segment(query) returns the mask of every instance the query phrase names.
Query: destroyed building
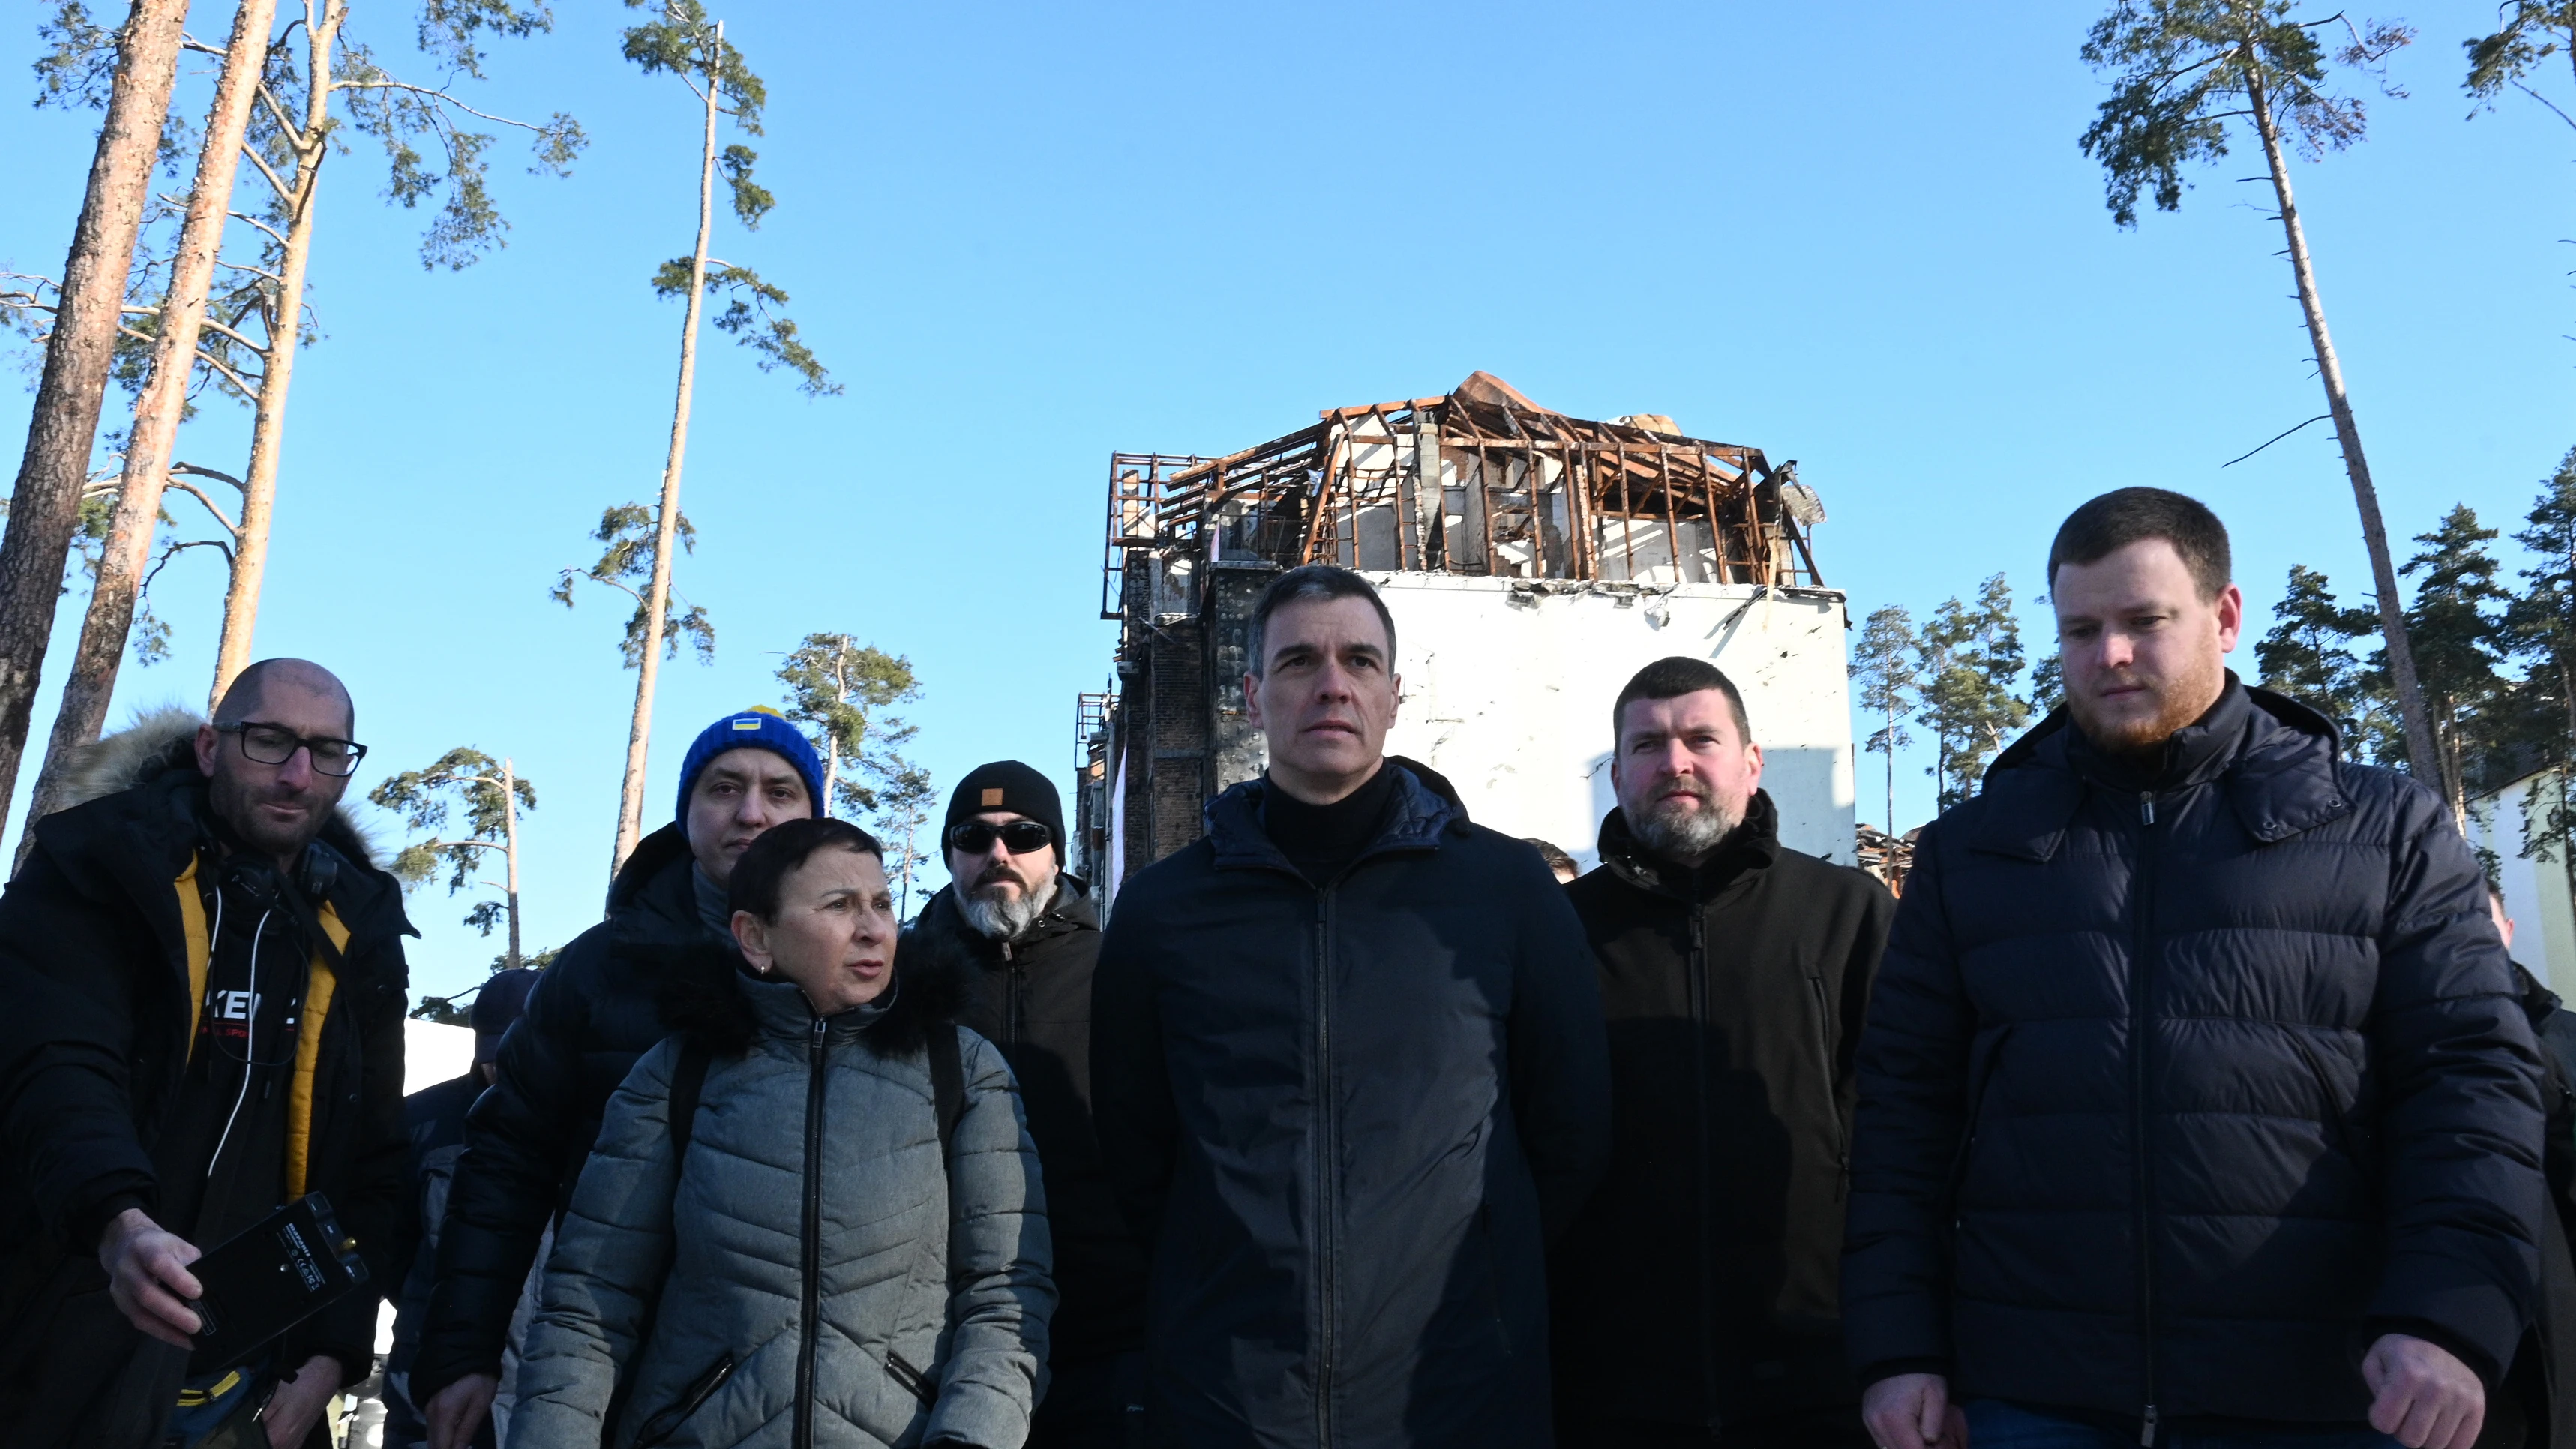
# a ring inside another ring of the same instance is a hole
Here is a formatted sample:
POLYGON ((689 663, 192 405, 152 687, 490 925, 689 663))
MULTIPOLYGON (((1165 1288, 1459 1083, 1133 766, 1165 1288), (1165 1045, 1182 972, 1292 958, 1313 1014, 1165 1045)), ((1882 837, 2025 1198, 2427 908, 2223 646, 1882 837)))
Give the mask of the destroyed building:
POLYGON ((1852 864, 1855 833, 1842 595, 1824 586, 1808 536, 1825 515, 1816 494, 1758 448, 1689 437, 1660 414, 1585 421, 1540 406, 1482 371, 1445 396, 1325 409, 1314 425, 1224 457, 1121 452, 1111 457, 1101 617, 1120 623, 1110 690, 1080 697, 1073 865, 1106 904, 1127 875, 1199 838, 1205 803, 1264 768, 1264 743, 1243 710, 1248 613, 1273 576, 1307 561, 1352 567, 1376 583, 1397 623, 1402 700, 1387 748, 1447 775, 1473 819, 1509 834, 1546 838, 1591 866, 1598 822, 1611 807, 1609 706, 1630 674, 1655 658, 1684 653, 1716 662, 1743 690, 1787 845, 1852 864))

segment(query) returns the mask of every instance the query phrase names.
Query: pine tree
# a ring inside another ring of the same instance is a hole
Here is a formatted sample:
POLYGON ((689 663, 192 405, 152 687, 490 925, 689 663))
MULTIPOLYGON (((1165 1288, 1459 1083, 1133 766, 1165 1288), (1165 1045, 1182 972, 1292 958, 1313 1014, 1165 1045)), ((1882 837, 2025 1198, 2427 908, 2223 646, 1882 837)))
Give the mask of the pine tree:
POLYGON ((2385 59, 2413 39, 2413 31, 2394 24, 2355 25, 2339 13, 2308 21, 2292 19, 2290 0, 2120 0, 2092 30, 2081 56, 2098 71, 2114 70, 2113 90, 2079 144, 2106 169, 2106 203, 2119 226, 2134 227, 2139 201, 2148 191, 2159 210, 2179 209, 2183 165, 2226 158, 2232 122, 2244 121, 2262 150, 2318 374, 2355 500, 2372 570, 2387 666, 2413 774, 2428 781, 2438 777, 2438 751, 2400 605, 2397 577, 2374 485, 2327 322, 2287 165, 2288 147, 2312 159, 2358 142, 2366 132, 2363 102, 2327 89, 2328 62, 2376 76, 2385 95, 2404 94, 2385 79, 2385 59), (2345 43, 2330 51, 2319 35, 2340 26, 2345 43))
POLYGON ((2487 36, 2462 42, 2470 63, 2463 87, 2479 102, 2471 114, 2491 108, 2494 98, 2508 85, 2524 92, 2572 127, 2576 127, 2576 116, 2541 94, 2525 81, 2541 64, 2559 56, 2576 68, 2576 0, 2508 0, 2499 7, 2499 28, 2487 36))
POLYGON ((2504 614, 2513 597, 2497 582, 2498 564, 2487 547, 2499 531, 2480 526, 2473 510, 2461 504, 2448 513, 2437 528, 2414 539, 2423 548, 2400 571, 2409 578, 2421 577, 2405 614, 2436 736, 2440 785, 2457 819, 2465 819, 2466 786, 2495 737, 2482 727, 2482 713, 2500 702, 2508 686, 2499 672, 2508 640, 2504 614))
POLYGON ((1944 602, 1922 629, 1917 647, 1921 709, 1915 719, 1931 731, 1937 748, 1937 763, 1928 771, 1938 782, 1938 809, 1947 811, 1974 796, 1988 760, 2028 719, 2030 706, 2013 692, 2026 664, 2007 578, 1999 573, 1983 581, 1973 606, 1955 598, 1944 602))
POLYGON ((1904 718, 1915 706, 1917 691, 1915 656, 1918 646, 1909 610, 1895 604, 1875 610, 1866 620, 1847 672, 1857 684, 1856 702, 1865 716, 1879 721, 1879 727, 1866 736, 1864 751, 1885 756, 1886 830, 1894 835, 1893 793, 1894 753, 1913 744, 1912 736, 1904 727, 1904 718))
POLYGON ((776 676, 789 692, 783 717, 805 727, 824 760, 830 798, 819 803, 826 815, 838 808, 860 817, 879 808, 879 787, 911 767, 898 751, 917 733, 914 726, 880 711, 921 697, 909 660, 860 644, 849 634, 814 633, 789 655, 776 676))
POLYGON ((507 949, 495 969, 514 969, 522 963, 518 812, 537 808, 533 784, 517 774, 509 758, 497 760, 478 750, 460 746, 424 769, 404 772, 383 782, 368 796, 374 804, 402 815, 411 829, 431 832, 429 838, 408 844, 395 859, 390 870, 409 887, 427 881, 442 868, 449 871, 448 889, 451 897, 475 883, 501 891, 502 899, 479 902, 463 920, 487 937, 497 925, 506 925, 507 949), (504 869, 501 881, 475 880, 487 854, 499 853, 504 869), (453 804, 466 809, 466 834, 452 838, 444 834, 453 804))
POLYGON ((37 65, 41 104, 96 94, 105 111, 86 189, 45 335, 45 356, 4 531, 0 531, 0 815, 5 815, 20 770, 69 552, 82 520, 91 457, 120 331, 132 258, 143 222, 184 36, 186 0, 136 0, 124 25, 112 36, 92 24, 78 0, 66 0, 47 34, 57 48, 37 65))
POLYGON ((2359 746, 2378 708, 2370 693, 2368 673, 2351 647, 2353 640, 2375 632, 2379 621, 2372 610, 2340 606, 2325 575, 2302 565, 2291 566, 2284 596, 2274 611, 2275 625, 2254 648, 2263 686, 2309 705, 2334 720, 2351 748, 2359 746))
POLYGON ((2533 556, 2533 564, 2520 573, 2526 587, 2506 613, 2507 647, 2528 668, 2526 689, 2543 688, 2559 707, 2536 752, 2537 759, 2558 766, 2553 785, 2536 781, 2524 808, 2525 836, 2520 854, 2528 858, 2560 860, 2576 895, 2576 803, 2570 800, 2570 775, 2576 773, 2576 449, 2570 450, 2543 488, 2514 540, 2533 556))
MULTIPOLYGON (((659 296, 684 300, 677 388, 659 499, 652 513, 655 535, 640 598, 643 638, 663 633, 680 515, 680 495, 692 410, 700 324, 706 297, 718 288, 728 293, 728 305, 714 325, 757 353, 763 371, 784 367, 797 375, 808 397, 841 392, 782 310, 789 296, 747 268, 711 255, 717 179, 722 172, 735 218, 747 230, 756 229, 777 200, 752 178, 757 153, 740 143, 717 147, 725 118, 743 135, 759 135, 767 91, 699 0, 627 0, 628 7, 652 10, 655 18, 622 33, 623 54, 648 74, 667 74, 680 80, 699 101, 703 115, 697 234, 691 254, 660 264, 651 282, 659 296)), ((638 678, 612 858, 612 879, 639 839, 659 659, 648 649, 637 658, 638 678)))

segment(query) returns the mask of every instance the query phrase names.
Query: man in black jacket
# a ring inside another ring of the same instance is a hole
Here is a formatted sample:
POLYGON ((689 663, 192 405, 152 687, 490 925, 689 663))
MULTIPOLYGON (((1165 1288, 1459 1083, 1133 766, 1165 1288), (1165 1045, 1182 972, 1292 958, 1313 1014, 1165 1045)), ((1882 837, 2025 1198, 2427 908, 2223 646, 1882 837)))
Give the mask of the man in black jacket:
POLYGON ((1555 1255, 1552 1285, 1561 1446, 1867 1446, 1839 1333, 1837 1299, 1857 1037, 1895 902, 1867 875, 1781 846, 1772 799, 1760 789, 1763 761, 1736 685, 1706 660, 1675 656, 1640 670, 1615 701, 1612 779, 1619 803, 1600 826, 1600 866, 1568 889, 1597 959, 1611 1046, 1614 1128, 1611 1172, 1555 1255))
POLYGON ((802 734, 773 712, 756 709, 718 720, 699 735, 683 760, 676 822, 639 842, 610 889, 607 920, 577 936, 545 971, 502 1047, 494 1083, 475 1103, 450 1190, 429 1314, 410 1382, 427 1415, 431 1449, 465 1449, 489 1413, 499 1386, 506 1336, 541 1240, 570 1195, 595 1140, 607 1100, 639 1056, 668 1034, 659 1003, 667 990, 689 978, 721 980, 735 962, 725 892, 734 864, 757 836, 784 820, 816 816, 826 787, 821 761, 802 734))
POLYGON ((1032 1422, 1028 1449, 1124 1449, 1141 1386, 1145 1277, 1143 1256, 1106 1176, 1093 1123, 1090 1042, 1094 968, 1101 940, 1096 915, 1080 881, 1063 874, 1061 800, 1055 784, 1025 763, 1001 760, 968 772, 952 793, 941 835, 951 882, 926 904, 914 932, 949 944, 979 966, 960 1021, 996 1044, 1013 1070, 1044 1175, 1058 1305, 1049 1325, 1049 1386, 1032 1422))
MULTIPOLYGON (((533 968, 498 971, 473 991, 470 1021, 474 1036, 473 1060, 465 1074, 424 1088, 405 1097, 406 1128, 410 1143, 407 1176, 409 1267, 395 1298, 393 1342, 384 1367, 384 1449, 417 1449, 427 1443, 427 1425, 411 1392, 410 1378, 435 1281, 437 1247, 456 1162, 463 1152, 466 1120, 473 1104, 493 1082, 501 1041, 520 1015, 540 973, 533 968)), ((474 1438, 474 1449, 495 1449, 497 1433, 485 1432, 474 1438)))
POLYGON ((1973 1444, 2148 1445, 2177 1432, 2214 1449, 2306 1431, 2302 1444, 2468 1449, 2534 1309, 2543 1216, 2541 1066, 2471 855, 2434 792, 2400 775, 2341 760, 2334 727, 2303 705, 2239 684, 2222 666, 2243 622, 2222 526, 2193 499, 2136 487, 2087 502, 2058 531, 2049 566, 2067 705, 1996 760, 1980 793, 1923 834, 1868 1013, 1843 1290, 1845 1330, 1872 1432, 1887 1449, 1914 1449, 1964 1428, 1973 1444))
POLYGON ((1545 1446, 1551 1438, 1543 1254, 1600 1178, 1610 1133, 1606 1049, 1590 957, 1564 894, 1528 845, 1481 828, 1382 751, 1397 702, 1393 621, 1366 581, 1338 568, 1311 566, 1284 573, 1257 603, 1248 629, 1247 715, 1268 741, 1268 772, 1211 802, 1208 837, 1136 874, 1114 904, 1097 971, 1092 1058, 1098 1126, 1112 1181, 1149 1250, 1147 1431, 1153 1441, 1209 1449, 1231 1446, 1545 1446))
POLYGON ((77 803, 34 823, 35 847, 0 902, 0 1306, 0 1444, 156 1449, 168 1433, 196 1434, 268 1402, 261 1428, 275 1445, 301 1444, 333 1394, 371 1373, 377 1289, 396 1279, 403 1168, 404 916, 398 882, 370 866, 365 845, 336 808, 361 757, 349 697, 335 677, 304 660, 254 663, 230 686, 210 725, 168 709, 91 748, 73 785, 77 803), (367 1258, 373 1283, 300 1324, 240 1369, 190 1360, 200 1286, 188 1264, 307 1192, 323 1192, 367 1258))

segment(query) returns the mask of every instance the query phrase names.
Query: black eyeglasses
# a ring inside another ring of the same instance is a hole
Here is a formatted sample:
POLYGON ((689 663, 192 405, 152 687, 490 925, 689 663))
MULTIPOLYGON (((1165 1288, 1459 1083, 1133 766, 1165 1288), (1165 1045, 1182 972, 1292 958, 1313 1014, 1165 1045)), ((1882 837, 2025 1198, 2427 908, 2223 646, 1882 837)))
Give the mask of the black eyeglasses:
POLYGON ((1052 830, 1041 821, 1022 819, 998 825, 982 821, 967 821, 956 826, 947 834, 950 847, 973 856, 986 853, 996 839, 1000 840, 1011 854, 1029 854, 1049 847, 1055 839, 1052 830))
POLYGON ((334 777, 351 776, 366 753, 366 747, 350 740, 326 737, 305 737, 278 725, 256 721, 214 726, 218 732, 237 735, 244 755, 258 764, 285 765, 299 748, 308 750, 315 772, 334 777))

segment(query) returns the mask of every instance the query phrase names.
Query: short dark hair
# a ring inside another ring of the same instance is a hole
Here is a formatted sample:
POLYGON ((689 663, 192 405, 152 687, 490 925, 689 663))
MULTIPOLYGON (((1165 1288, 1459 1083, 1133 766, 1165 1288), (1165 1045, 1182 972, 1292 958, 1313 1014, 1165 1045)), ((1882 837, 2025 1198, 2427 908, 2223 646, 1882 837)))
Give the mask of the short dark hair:
POLYGON ((728 909, 733 912, 750 912, 764 921, 776 920, 784 878, 825 848, 836 848, 884 859, 883 847, 873 835, 848 821, 830 818, 802 818, 783 822, 760 834, 746 850, 732 872, 728 892, 728 909))
POLYGON ((2215 599, 2232 581, 2231 549, 2224 525, 2206 505, 2179 493, 2151 487, 2129 487, 2097 496, 2071 512, 2057 531, 2048 556, 2047 577, 2051 589, 2061 564, 2090 565, 2131 544, 2159 538, 2170 543, 2191 575, 2203 603, 2215 599))
POLYGON ((1325 601, 1341 598, 1364 598, 1377 613, 1386 632, 1389 669, 1394 666, 1396 629, 1390 612, 1375 588, 1360 575, 1334 565, 1310 564, 1291 569, 1274 579, 1255 603, 1247 629, 1247 671, 1257 678, 1264 674, 1267 626, 1271 617, 1281 607, 1292 602, 1325 601))
POLYGON ((1618 695, 1613 711, 1614 751, 1623 737, 1625 706, 1638 699, 1664 700, 1707 690, 1720 691, 1726 699, 1741 738, 1749 744, 1751 737, 1749 718, 1739 690, 1727 675, 1705 660, 1684 656, 1673 656, 1655 661, 1637 672, 1618 695))
POLYGON ((1560 870, 1580 875, 1579 864, 1565 851, 1551 842, 1539 837, 1524 837, 1524 842, 1535 849, 1544 863, 1553 871, 1560 870))

